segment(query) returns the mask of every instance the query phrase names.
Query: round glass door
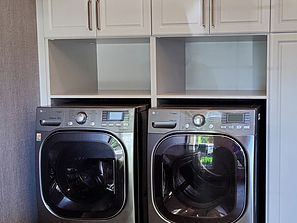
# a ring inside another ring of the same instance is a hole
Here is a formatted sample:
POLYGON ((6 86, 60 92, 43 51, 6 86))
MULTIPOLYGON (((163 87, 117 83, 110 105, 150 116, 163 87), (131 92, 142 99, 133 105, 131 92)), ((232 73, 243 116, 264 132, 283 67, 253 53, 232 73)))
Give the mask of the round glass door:
POLYGON ((162 140, 156 147, 154 151, 152 163, 152 181, 153 195, 155 206, 160 214, 166 219, 175 222, 190 222, 197 223, 232 222, 239 218, 245 209, 247 185, 246 160, 245 152, 238 142, 228 136, 220 135, 186 134, 170 135, 162 140))
POLYGON ((60 131, 50 135, 45 141, 41 150, 41 168, 40 172, 42 193, 46 205, 57 215, 62 217, 79 218, 91 218, 106 219, 114 217, 123 208, 125 201, 126 186, 125 173, 125 153, 124 148, 116 137, 104 132, 64 132, 60 131))

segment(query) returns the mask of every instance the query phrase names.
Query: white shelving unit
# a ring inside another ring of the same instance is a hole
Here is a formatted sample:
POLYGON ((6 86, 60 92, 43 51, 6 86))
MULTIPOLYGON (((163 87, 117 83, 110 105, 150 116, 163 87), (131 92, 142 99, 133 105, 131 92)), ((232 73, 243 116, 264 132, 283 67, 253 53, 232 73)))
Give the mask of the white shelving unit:
POLYGON ((71 40, 48 40, 48 47, 49 62, 48 67, 48 75, 50 86, 50 98, 143 98, 150 98, 151 94, 150 89, 150 47, 148 38, 140 39, 127 38, 123 39, 119 39, 71 40))
POLYGON ((266 99, 267 59, 267 40, 266 36, 247 36, 229 37, 225 36, 223 37, 210 37, 166 38, 157 38, 156 49, 156 70, 157 98, 213 98, 222 99, 226 98, 233 99, 266 99))
POLYGON ((71 98, 129 98, 133 99, 144 98, 151 99, 151 105, 158 105, 158 99, 190 98, 195 99, 203 98, 224 99, 266 99, 267 69, 267 36, 216 36, 214 37, 187 37, 169 38, 165 37, 135 38, 86 39, 56 40, 47 40, 48 62, 48 67, 47 71, 50 88, 50 99, 71 98))

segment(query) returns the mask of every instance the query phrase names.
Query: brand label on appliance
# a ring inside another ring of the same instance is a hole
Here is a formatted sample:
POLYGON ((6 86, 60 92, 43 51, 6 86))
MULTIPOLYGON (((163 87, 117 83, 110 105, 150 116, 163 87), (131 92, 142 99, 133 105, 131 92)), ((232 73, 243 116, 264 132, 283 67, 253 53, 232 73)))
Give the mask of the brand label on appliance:
POLYGON ((36 133, 36 141, 41 141, 41 133, 36 133))

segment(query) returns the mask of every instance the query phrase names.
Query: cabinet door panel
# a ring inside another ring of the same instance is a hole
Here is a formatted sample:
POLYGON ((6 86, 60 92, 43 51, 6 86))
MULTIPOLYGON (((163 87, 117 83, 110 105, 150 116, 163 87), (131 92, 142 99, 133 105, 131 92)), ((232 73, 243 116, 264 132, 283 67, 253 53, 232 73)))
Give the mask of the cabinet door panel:
MULTIPOLYGON (((95 36, 95 31, 89 30, 91 29, 95 30, 94 27, 90 27, 90 23, 89 16, 92 17, 92 13, 88 9, 88 0, 43 0, 44 22, 44 33, 46 37, 68 37, 91 36, 95 36)), ((91 11, 94 5, 90 5, 90 9, 91 11)))
POLYGON ((104 36, 111 35, 117 36, 130 35, 150 35, 150 17, 150 0, 102 0, 100 2, 100 13, 97 15, 99 16, 100 30, 97 30, 97 36, 104 35, 104 36))
POLYGON ((297 30, 297 1, 295 0, 272 0, 271 3, 271 31, 274 32, 289 32, 293 31, 296 32, 297 30))
POLYGON ((209 5, 208 0, 152 0, 152 11, 153 19, 152 17, 153 29, 153 35, 164 34, 207 34, 209 31, 209 25, 208 27, 209 19, 209 5))
POLYGON ((296 192, 297 176, 295 173, 297 152, 296 148, 296 125, 297 103, 295 97, 297 94, 297 77, 296 73, 297 67, 297 34, 276 34, 272 35, 271 62, 270 90, 269 103, 269 137, 268 178, 269 191, 268 204, 268 223, 296 222, 296 210, 297 190, 296 192))
POLYGON ((241 33, 264 32, 269 32, 269 8, 270 4, 269 0, 248 0, 250 1, 242 0, 211 0, 211 24, 210 33, 241 33))

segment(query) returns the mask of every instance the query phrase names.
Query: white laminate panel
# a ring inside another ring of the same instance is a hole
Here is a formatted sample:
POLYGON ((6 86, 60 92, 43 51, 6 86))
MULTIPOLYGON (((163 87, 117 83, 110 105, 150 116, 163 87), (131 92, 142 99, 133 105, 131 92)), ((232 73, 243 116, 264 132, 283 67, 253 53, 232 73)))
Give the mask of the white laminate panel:
POLYGON ((209 1, 203 0, 152 0, 152 35, 162 35, 191 34, 209 34, 209 1))
POLYGON ((271 31, 274 32, 296 32, 297 30, 297 1, 293 0, 271 0, 271 31))
POLYGON ((269 87, 269 98, 268 145, 268 183, 267 222, 271 223, 294 222, 296 218, 295 215, 296 209, 295 207, 297 196, 296 186, 297 180, 296 174, 294 174, 297 153, 295 149, 295 129, 297 124, 295 120, 295 116, 297 112, 297 104, 295 98, 297 94, 297 78, 296 74, 297 66, 296 62, 297 58, 297 34, 273 34, 271 37, 271 65, 269 87))
POLYGON ((250 1, 242 0, 227 0, 221 1, 213 0, 211 5, 210 20, 211 25, 210 29, 210 33, 246 33, 269 32, 270 5, 270 0, 248 0, 250 1))
POLYGON ((132 26, 143 26, 143 0, 107 0, 105 4, 106 4, 105 10, 106 20, 106 26, 121 26, 125 25, 132 26))
POLYGON ((266 90, 267 54, 267 50, 266 41, 226 41, 222 42, 186 42, 186 68, 186 90, 253 90, 257 91, 266 90))
POLYGON ((91 40, 54 40, 49 42, 49 65, 50 85, 51 95, 60 94, 71 94, 73 95, 83 93, 85 94, 97 92, 97 75, 96 52, 96 45, 95 41, 91 40))
POLYGON ((280 63, 281 69, 279 74, 280 76, 280 120, 279 127, 281 131, 280 134, 280 180, 279 178, 280 186, 280 222, 291 222, 295 221, 296 204, 297 196, 296 186, 297 182, 297 177, 295 173, 296 166, 297 150, 295 149, 296 125, 297 123, 295 118, 297 113, 297 102, 296 104, 297 96, 297 77, 296 73, 297 67, 297 41, 292 42, 280 43, 280 53, 279 55, 281 59, 280 63))
POLYGON ((104 40, 97 40, 97 52, 98 58, 97 62, 98 66, 98 90, 150 90, 150 53, 149 40, 144 38, 144 41, 133 40, 129 41, 129 39, 124 41, 110 40, 112 41, 104 40))

